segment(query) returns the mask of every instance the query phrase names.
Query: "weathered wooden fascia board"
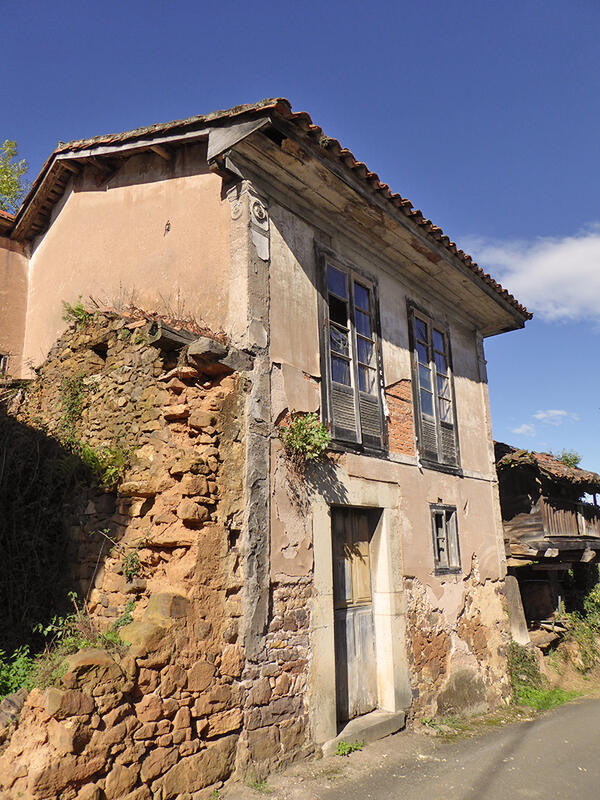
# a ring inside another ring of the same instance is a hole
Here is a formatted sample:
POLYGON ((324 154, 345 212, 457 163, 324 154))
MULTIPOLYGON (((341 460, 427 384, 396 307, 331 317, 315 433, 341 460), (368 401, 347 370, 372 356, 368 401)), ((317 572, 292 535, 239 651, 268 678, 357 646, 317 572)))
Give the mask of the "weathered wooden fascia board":
POLYGON ((208 138, 207 161, 209 162, 229 149, 239 142, 272 122, 269 117, 263 117, 263 118, 251 120, 244 122, 227 126, 212 128, 210 129, 208 138))
MULTIPOLYGON (((413 235, 404 228, 398 228, 390 217, 385 217, 389 224, 363 228, 363 234, 373 240, 373 252, 381 253, 383 241, 387 248, 393 248, 398 255, 413 272, 418 280, 436 281, 442 296, 452 295, 463 301, 485 335, 502 332, 508 324, 503 307, 491 296, 482 295, 477 286, 454 270, 448 271, 445 264, 440 268, 420 253, 415 251, 409 238, 413 235)), ((328 212, 335 215, 339 227, 345 227, 341 224, 345 217, 343 201, 354 202, 355 196, 353 190, 343 185, 344 193, 330 186, 323 187, 323 182, 316 179, 310 182, 297 175, 286 166, 286 157, 293 168, 297 167, 297 161, 281 153, 272 142, 260 135, 240 142, 230 153, 245 153, 264 183, 264 175, 271 175, 271 185, 285 183, 295 198, 299 195, 309 195, 314 199, 309 205, 315 207, 314 198, 316 194, 328 212)), ((352 230, 361 227, 353 219, 352 230)), ((351 230, 345 226, 346 235, 351 230)))
POLYGON ((347 170, 333 160, 325 158, 310 140, 298 137, 297 129, 291 124, 276 117, 273 121, 274 127, 291 139, 297 142, 302 149, 309 150, 310 155, 348 186, 370 205, 374 205, 440 257, 452 268, 459 271, 462 275, 504 308, 518 324, 520 328, 524 327, 523 315, 515 309, 491 287, 471 272, 458 257, 454 258, 447 251, 445 247, 439 245, 424 234, 416 223, 402 213, 393 208, 387 199, 377 196, 376 191, 370 191, 347 170))
POLYGON ((179 143, 186 144, 205 140, 209 137, 210 127, 201 130, 180 134, 156 137, 129 143, 102 146, 89 148, 85 150, 67 151, 55 155, 48 167, 40 185, 26 206, 20 210, 10 238, 19 240, 23 231, 28 227, 29 220, 37 212, 38 198, 43 191, 48 191, 59 175, 65 161, 75 162, 82 161, 95 156, 114 156, 125 155, 129 156, 149 149, 154 145, 159 145, 179 143))
MULTIPOLYGON (((457 319, 469 329, 485 331, 490 319, 476 314, 477 307, 473 305, 473 317, 448 299, 448 286, 437 279, 435 274, 427 272, 412 261, 406 252, 396 250, 399 256, 413 267, 413 275, 404 269, 400 275, 398 269, 398 259, 393 259, 380 249, 373 249, 357 231, 356 226, 346 224, 337 207, 331 206, 331 215, 335 215, 336 225, 332 225, 330 216, 320 210, 315 203, 304 197, 315 191, 300 182, 296 176, 290 175, 291 188, 286 191, 282 182, 270 176, 254 158, 248 141, 238 146, 228 155, 227 166, 241 176, 245 177, 258 186, 264 186, 264 190, 280 205, 300 217, 310 225, 336 237, 341 232, 365 262, 374 264, 403 286, 406 292, 419 297, 425 294, 439 313, 444 313, 451 319, 457 319), (426 291, 417 273, 422 273, 427 280, 426 291), (440 286, 437 290, 431 284, 432 279, 440 286)), ((499 316, 493 330, 498 332, 502 324, 499 316)), ((257 154, 264 156, 263 150, 256 150, 257 154)), ((329 203, 326 197, 324 203, 329 203)))

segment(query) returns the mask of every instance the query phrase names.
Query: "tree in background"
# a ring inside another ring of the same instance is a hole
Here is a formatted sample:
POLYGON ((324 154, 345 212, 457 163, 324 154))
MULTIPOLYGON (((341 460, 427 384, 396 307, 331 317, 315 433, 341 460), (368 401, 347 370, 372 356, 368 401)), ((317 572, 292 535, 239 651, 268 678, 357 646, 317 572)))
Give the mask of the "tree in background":
POLYGON ((28 165, 25 159, 17 160, 17 146, 15 141, 5 140, 0 146, 0 210, 14 214, 18 209, 27 191, 28 187, 24 177, 28 169, 28 165))

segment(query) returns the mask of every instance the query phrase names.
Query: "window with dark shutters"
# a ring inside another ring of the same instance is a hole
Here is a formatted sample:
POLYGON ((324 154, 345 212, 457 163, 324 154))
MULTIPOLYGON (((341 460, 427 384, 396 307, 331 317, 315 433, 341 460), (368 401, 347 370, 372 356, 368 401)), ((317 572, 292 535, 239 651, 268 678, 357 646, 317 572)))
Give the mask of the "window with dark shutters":
POLYGON ((361 444, 368 448, 382 449, 384 445, 384 423, 381 396, 381 377, 379 343, 377 332, 377 317, 373 287, 363 278, 344 268, 326 261, 326 307, 324 324, 326 332, 325 352, 329 419, 334 440, 361 444))
POLYGON ((416 423, 421 459, 450 467, 459 467, 458 446, 455 417, 449 338, 447 330, 424 314, 411 307, 410 317, 411 340, 413 355, 413 378, 415 386, 416 423))

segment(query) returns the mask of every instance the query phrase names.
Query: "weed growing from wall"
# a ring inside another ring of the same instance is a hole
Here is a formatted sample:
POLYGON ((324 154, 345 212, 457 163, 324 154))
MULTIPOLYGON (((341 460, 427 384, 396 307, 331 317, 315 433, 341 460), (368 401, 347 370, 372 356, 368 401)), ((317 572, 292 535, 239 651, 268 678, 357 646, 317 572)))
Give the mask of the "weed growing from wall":
POLYGON ((88 312, 81 301, 81 295, 78 300, 73 306, 64 300, 62 301, 63 311, 62 319, 70 324, 75 324, 75 328, 83 328, 91 318, 92 315, 88 312))
POLYGON ((315 412, 303 414, 292 410, 288 425, 279 426, 279 436, 287 456, 294 466, 303 468, 307 462, 319 459, 324 455, 331 441, 331 436, 315 412))

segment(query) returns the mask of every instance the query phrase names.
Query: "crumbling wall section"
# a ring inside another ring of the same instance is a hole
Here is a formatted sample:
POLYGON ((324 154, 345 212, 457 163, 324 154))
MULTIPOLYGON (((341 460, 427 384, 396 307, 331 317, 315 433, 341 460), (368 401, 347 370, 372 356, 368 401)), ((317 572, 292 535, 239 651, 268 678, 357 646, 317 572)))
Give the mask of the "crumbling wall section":
POLYGON ((475 559, 470 575, 450 577, 441 584, 441 592, 436 592, 416 578, 406 578, 404 582, 407 605, 407 637, 413 699, 412 713, 430 715, 469 711, 479 711, 494 707, 510 696, 510 687, 507 675, 506 664, 510 634, 503 593, 503 582, 498 580, 480 580, 475 559))
MULTIPOLYGON (((133 620, 118 630, 130 649, 120 652, 82 651, 70 657, 67 671, 57 685, 29 693, 16 729, 5 728, 0 746, 0 796, 7 797, 147 800, 209 796, 235 769, 259 776, 303 749, 307 722, 302 697, 308 653, 307 585, 274 587, 267 650, 248 661, 244 641, 243 552, 241 544, 245 505, 247 377, 215 360, 195 363, 156 320, 139 314, 127 319, 109 312, 75 325, 58 341, 27 392, 18 390, 11 409, 20 422, 60 441, 78 476, 74 501, 66 512, 64 569, 70 570, 91 617, 106 630, 130 608, 133 620), (100 467, 91 459, 90 452, 100 458, 100 467)), ((215 355, 228 347, 215 345, 215 355)))

